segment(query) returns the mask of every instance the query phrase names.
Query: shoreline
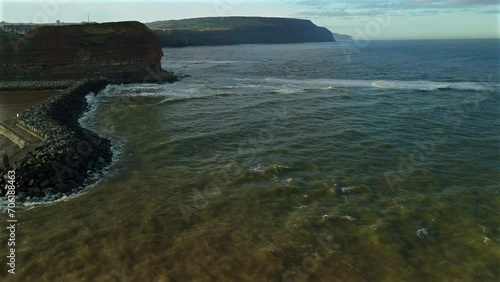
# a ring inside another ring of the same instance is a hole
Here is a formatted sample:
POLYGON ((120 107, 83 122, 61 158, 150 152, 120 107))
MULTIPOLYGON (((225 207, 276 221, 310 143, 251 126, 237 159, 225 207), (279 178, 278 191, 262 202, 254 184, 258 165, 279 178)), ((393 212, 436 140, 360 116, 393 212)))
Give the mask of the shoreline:
POLYGON ((45 139, 42 143, 13 164, 3 170, 0 177, 0 196, 5 196, 6 177, 8 170, 16 170, 16 194, 22 198, 27 196, 38 198, 56 193, 60 193, 68 195, 73 194, 84 188, 84 182, 90 175, 101 171, 111 163, 112 157, 111 144, 110 140, 100 137, 95 133, 80 126, 78 120, 87 110, 89 106, 85 97, 88 93, 97 93, 108 85, 109 81, 102 79, 78 81, 71 87, 41 103, 25 110, 20 115, 18 123, 41 136, 45 139))

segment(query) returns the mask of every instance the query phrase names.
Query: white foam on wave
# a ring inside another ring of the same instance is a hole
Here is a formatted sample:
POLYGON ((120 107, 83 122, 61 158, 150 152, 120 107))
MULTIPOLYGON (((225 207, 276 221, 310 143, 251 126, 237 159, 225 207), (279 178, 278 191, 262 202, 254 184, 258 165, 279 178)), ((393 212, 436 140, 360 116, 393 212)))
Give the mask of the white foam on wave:
POLYGON ((121 96, 154 96, 161 95, 164 89, 161 85, 155 84, 131 84, 129 85, 108 85, 105 90, 104 90, 99 94, 108 97, 121 96))
POLYGON ((301 86, 307 88, 325 88, 332 87, 330 88, 341 87, 370 87, 371 82, 366 80, 356 80, 334 79, 284 79, 278 78, 268 77, 263 80, 268 83, 273 83, 277 84, 288 85, 301 86))
POLYGON ((498 83, 484 82, 456 82, 452 84, 454 89, 463 90, 470 90, 485 91, 489 91, 491 90, 500 88, 500 84, 498 83))
POLYGON ((429 91, 451 89, 463 90, 482 91, 497 89, 500 87, 500 83, 482 82, 440 82, 420 80, 416 81, 390 80, 361 80, 339 79, 286 79, 269 77, 264 79, 265 83, 279 84, 287 86, 301 87, 304 89, 330 89, 332 90, 338 88, 370 88, 393 89, 408 90, 429 91))
POLYGON ((69 201, 85 194, 97 186, 102 180, 101 176, 108 174, 108 169, 104 169, 106 170, 101 174, 96 174, 89 176, 87 182, 91 182, 93 184, 87 184, 84 189, 78 191, 69 195, 67 195, 60 193, 50 195, 46 195, 45 197, 33 199, 28 198, 23 202, 17 204, 20 208, 28 210, 40 207, 44 207, 49 206, 63 202, 69 201))
MULTIPOLYGON (((268 77, 264 79, 248 78, 236 78, 231 82, 220 83, 216 81, 212 82, 202 82, 182 81, 171 84, 143 84, 111 85, 106 88, 100 95, 108 97, 132 97, 153 98, 146 103, 153 103, 162 104, 179 101, 195 99, 233 95, 252 95, 264 93, 289 94, 301 93, 307 90, 325 90, 334 91, 347 88, 388 89, 413 90, 420 91, 436 91, 450 89, 480 91, 500 88, 500 84, 496 83, 464 82, 444 82, 422 81, 372 80, 328 79, 287 79, 272 77, 268 77)), ((130 101, 134 103, 137 101, 130 101)))
POLYGON ((240 91, 237 91, 238 88, 246 89, 247 88, 255 88, 259 86, 255 85, 226 85, 218 87, 211 85, 178 82, 174 84, 160 85, 151 85, 143 84, 131 85, 110 85, 102 94, 103 96, 112 98, 117 97, 144 98, 159 99, 153 103, 160 104, 169 103, 169 102, 220 96, 235 95, 240 95, 240 91))
POLYGON ((263 79, 251 78, 240 78, 236 77, 229 81, 220 82, 216 81, 206 81, 194 82, 190 80, 180 81, 173 84, 144 84, 110 85, 101 95, 109 97, 131 97, 160 98, 156 101, 146 101, 149 103, 153 103, 163 104, 178 101, 232 95, 252 95, 264 93, 289 94, 301 93, 310 90, 324 90, 335 91, 339 89, 354 88, 379 89, 411 90, 420 91, 437 91, 450 89, 478 91, 493 91, 500 88, 500 83, 466 82, 439 82, 429 81, 373 80, 331 79, 288 79, 272 77, 268 77, 263 79))
POLYGON ((305 89, 291 86, 283 85, 283 86, 279 88, 272 91, 273 93, 286 94, 291 94, 300 93, 305 91, 305 89))
MULTIPOLYGON (((116 173, 115 167, 122 157, 124 150, 124 144, 115 140, 111 139, 112 143, 111 148, 113 155, 111 163, 100 172, 92 172, 87 178, 84 183, 84 188, 78 191, 74 190, 69 196, 62 193, 56 193, 47 195, 41 198, 27 198, 22 202, 17 202, 18 207, 28 210, 41 207, 45 207, 72 200, 86 194, 90 191, 95 188, 103 181, 105 177, 108 177, 116 173)), ((92 128, 82 125, 85 128, 97 132, 92 128)), ((4 205, 0 203, 0 207, 4 205)))
POLYGON ((87 112, 79 119, 79 123, 82 127, 92 131, 96 133, 100 136, 110 139, 112 143, 111 149, 113 153, 112 161, 110 167, 117 163, 121 157, 124 150, 124 144, 113 138, 112 134, 99 127, 97 124, 97 120, 96 115, 99 103, 99 99, 98 95, 105 96, 110 90, 109 86, 103 90, 97 95, 93 93, 88 94, 86 97, 89 108, 87 112))
POLYGON ((383 80, 379 81, 372 82, 372 86, 379 88, 390 89, 400 89, 405 90, 403 89, 412 90, 429 91, 443 89, 449 89, 452 85, 449 83, 445 83, 426 81, 388 81, 383 80))
POLYGON ((254 63, 256 62, 249 61, 229 60, 172 60, 170 61, 169 59, 169 63, 184 64, 235 64, 250 63, 254 63))

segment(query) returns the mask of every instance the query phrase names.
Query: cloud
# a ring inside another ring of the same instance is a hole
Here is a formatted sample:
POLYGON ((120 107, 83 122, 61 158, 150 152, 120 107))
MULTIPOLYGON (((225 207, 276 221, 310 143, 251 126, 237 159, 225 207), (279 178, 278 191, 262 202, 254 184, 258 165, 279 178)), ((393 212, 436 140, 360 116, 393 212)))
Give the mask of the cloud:
POLYGON ((451 10, 447 10, 442 9, 438 10, 410 10, 408 11, 409 15, 416 16, 431 16, 439 14, 444 14, 456 12, 457 11, 451 10))
POLYGON ((398 1, 390 0, 374 2, 375 1, 361 0, 342 0, 336 1, 314 0, 301 0, 294 3, 304 6, 308 6, 308 10, 299 12, 289 16, 301 17, 322 18, 332 17, 341 18, 353 17, 372 16, 387 13, 388 10, 394 11, 399 9, 398 1))
POLYGON ((321 0, 299 0, 294 3, 305 6, 323 7, 330 6, 334 4, 340 6, 346 6, 369 9, 374 8, 381 8, 393 6, 410 9, 417 8, 453 8, 459 6, 487 6, 498 5, 500 4, 500 0, 384 0, 380 1, 358 0, 339 0, 335 1, 321 0))
POLYGON ((458 5, 462 6, 467 5, 467 6, 488 5, 495 5, 500 3, 500 1, 498 0, 411 0, 412 2, 419 3, 438 3, 454 5, 458 5))
POLYGON ((300 5, 311 6, 322 6, 326 5, 331 4, 331 1, 325 0, 301 0, 296 2, 296 4, 300 5))
POLYGON ((483 13, 489 14, 491 13, 496 14, 500 14, 500 10, 498 7, 497 9, 491 10, 487 10, 480 12, 483 13))
POLYGON ((340 10, 328 10, 324 11, 305 11, 296 13, 291 15, 293 17, 299 17, 314 18, 335 17, 349 17, 353 16, 353 14, 340 10))
POLYGON ((359 0, 340 0, 336 1, 318 0, 299 0, 294 3, 310 8, 306 11, 302 11, 291 15, 297 17, 320 18, 344 18, 370 16, 375 16, 385 14, 390 11, 393 14, 416 16, 422 16, 440 14, 455 12, 473 11, 481 13, 494 13, 498 10, 484 11, 492 6, 498 7, 500 0, 383 0, 379 1, 359 0))
POLYGON ((289 16, 295 17, 312 18, 334 18, 332 17, 340 18, 368 16, 375 16, 383 13, 385 11, 379 10, 355 10, 347 11, 343 9, 322 9, 324 10, 308 11, 304 11, 293 14, 289 16))

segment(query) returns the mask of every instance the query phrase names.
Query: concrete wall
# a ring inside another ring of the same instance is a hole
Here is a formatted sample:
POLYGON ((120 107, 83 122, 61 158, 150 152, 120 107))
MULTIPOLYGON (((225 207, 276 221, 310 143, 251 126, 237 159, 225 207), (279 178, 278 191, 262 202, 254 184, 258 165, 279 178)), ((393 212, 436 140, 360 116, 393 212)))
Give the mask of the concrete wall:
POLYGON ((0 133, 8 138, 22 149, 23 148, 28 145, 29 145, 28 141, 14 132, 14 131, 10 129, 10 127, 4 124, 0 123, 0 133))

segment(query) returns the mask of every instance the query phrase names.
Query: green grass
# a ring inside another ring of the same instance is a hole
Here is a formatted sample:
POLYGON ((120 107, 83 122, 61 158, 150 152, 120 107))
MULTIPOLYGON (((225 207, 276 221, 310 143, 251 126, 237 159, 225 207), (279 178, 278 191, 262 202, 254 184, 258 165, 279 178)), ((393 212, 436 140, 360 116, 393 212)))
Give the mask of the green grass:
POLYGON ((233 29, 242 29, 246 28, 279 26, 288 21, 300 21, 296 19, 273 18, 253 17, 212 17, 208 18, 199 18, 179 20, 161 21, 145 24, 152 29, 191 29, 195 30, 212 29, 222 30, 233 29))
MULTIPOLYGON (((52 34, 54 29, 63 30, 66 35, 73 35, 79 39, 79 44, 86 45, 98 45, 103 43, 112 36, 115 37, 119 36, 120 38, 135 37, 137 32, 149 29, 139 22, 130 21, 128 22, 117 22, 97 24, 94 23, 90 24, 66 25, 62 26, 42 26, 31 32, 35 32, 32 40, 28 35, 26 38, 20 35, 9 33, 0 32, 0 55, 4 59, 11 58, 3 56, 10 56, 18 52, 22 52, 25 50, 36 50, 40 48, 39 44, 46 44, 47 42, 42 39, 44 36, 52 34)), ((30 56, 31 51, 26 52, 26 56, 30 56)))

